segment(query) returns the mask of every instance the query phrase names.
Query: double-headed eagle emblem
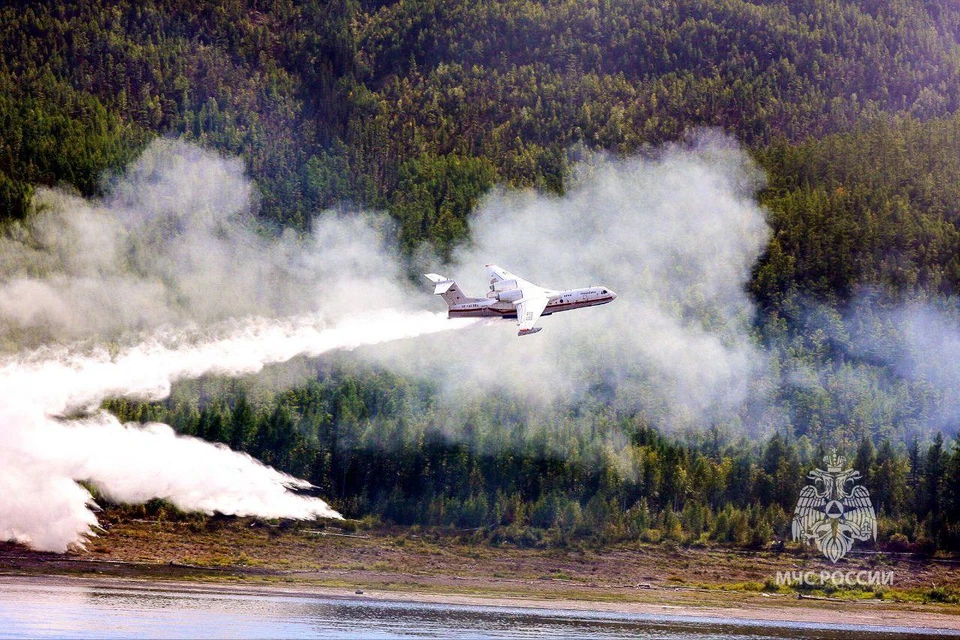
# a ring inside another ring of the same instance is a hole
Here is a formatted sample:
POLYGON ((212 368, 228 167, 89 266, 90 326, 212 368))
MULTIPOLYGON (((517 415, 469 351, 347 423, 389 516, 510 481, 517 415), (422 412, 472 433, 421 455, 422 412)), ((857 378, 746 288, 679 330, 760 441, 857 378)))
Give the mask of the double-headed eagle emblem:
POLYGON ((794 513, 792 528, 792 540, 811 542, 834 564, 851 549, 855 540, 864 541, 877 538, 877 519, 867 488, 855 483, 861 476, 859 471, 844 469, 845 459, 835 453, 824 457, 828 470, 815 469, 806 476, 812 483, 802 488, 794 513))

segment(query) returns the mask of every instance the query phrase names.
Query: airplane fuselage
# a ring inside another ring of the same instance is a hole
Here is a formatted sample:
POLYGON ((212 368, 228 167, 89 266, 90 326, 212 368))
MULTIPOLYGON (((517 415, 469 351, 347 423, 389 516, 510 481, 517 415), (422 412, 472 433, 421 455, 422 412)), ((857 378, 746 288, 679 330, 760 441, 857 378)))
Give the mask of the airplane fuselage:
MULTIPOLYGON (((549 301, 542 314, 546 316, 558 312, 606 304, 614 300, 616 295, 604 286, 594 286, 585 288, 567 290, 556 292, 556 296, 549 301)), ((506 302, 489 297, 484 299, 475 299, 461 304, 451 305, 448 310, 448 317, 488 317, 517 318, 517 307, 511 302, 506 302)))
POLYGON ((541 316, 578 308, 607 304, 617 298, 616 293, 603 286, 593 286, 585 288, 557 291, 533 284, 493 264, 488 264, 489 290, 484 298, 467 296, 459 287, 455 281, 435 273, 423 274, 434 286, 434 294, 442 296, 448 307, 448 317, 493 317, 517 319, 518 336, 532 335, 543 329, 535 325, 541 316))

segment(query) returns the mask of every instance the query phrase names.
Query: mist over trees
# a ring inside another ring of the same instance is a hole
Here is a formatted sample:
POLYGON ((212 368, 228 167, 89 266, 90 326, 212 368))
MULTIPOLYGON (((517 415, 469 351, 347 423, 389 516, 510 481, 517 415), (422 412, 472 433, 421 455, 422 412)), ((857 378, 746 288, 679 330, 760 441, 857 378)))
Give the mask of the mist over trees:
POLYGON ((496 537, 534 545, 546 535, 720 541, 752 546, 784 534, 805 471, 821 463, 821 450, 840 445, 865 479, 881 514, 881 542, 927 548, 960 546, 960 465, 956 424, 929 418, 952 399, 925 375, 908 376, 888 350, 905 338, 896 310, 919 301, 955 318, 960 277, 960 11, 954 2, 785 0, 473 2, 444 0, 414 3, 346 0, 323 2, 88 2, 11 3, 0 9, 0 219, 8 223, 30 216, 34 190, 41 186, 65 186, 95 196, 156 136, 174 136, 241 158, 258 187, 264 234, 283 228, 305 233, 322 210, 382 209, 395 218, 397 244, 411 256, 425 243, 445 259, 470 236, 470 211, 495 184, 563 194, 573 158, 585 149, 631 155, 683 137, 691 127, 718 126, 744 143, 768 176, 761 198, 775 233, 748 286, 758 309, 754 339, 775 356, 769 379, 787 422, 764 442, 745 440, 732 426, 704 424, 696 434, 664 434, 643 415, 609 415, 600 407, 565 407, 535 420, 499 396, 465 409, 458 423, 475 426, 450 439, 428 383, 373 370, 319 366, 313 382, 292 391, 253 398, 245 389, 187 385, 164 405, 110 404, 123 420, 168 420, 178 431, 226 443, 314 483, 343 511, 399 523, 491 528, 496 537))
MULTIPOLYGON (((223 443, 313 483, 321 495, 346 516, 387 523, 469 530, 493 542, 533 546, 578 542, 667 541, 688 544, 727 543, 749 548, 765 547, 773 540, 789 540, 793 510, 809 470, 825 467, 824 457, 830 449, 807 435, 789 439, 778 433, 763 441, 710 430, 682 441, 660 433, 638 417, 618 417, 566 408, 533 415, 496 397, 461 408, 456 416, 434 402, 430 384, 383 372, 357 371, 348 364, 317 363, 314 380, 303 387, 283 392, 251 391, 245 382, 213 379, 178 385, 172 398, 161 405, 109 400, 105 405, 123 421, 163 421, 181 433, 223 443), (450 420, 466 425, 455 439, 446 430, 450 420)), ((891 550, 925 552, 960 549, 960 454, 939 434, 928 444, 913 438, 907 445, 884 437, 876 447, 869 437, 846 442, 847 466, 860 470, 878 515, 878 545, 891 550)))

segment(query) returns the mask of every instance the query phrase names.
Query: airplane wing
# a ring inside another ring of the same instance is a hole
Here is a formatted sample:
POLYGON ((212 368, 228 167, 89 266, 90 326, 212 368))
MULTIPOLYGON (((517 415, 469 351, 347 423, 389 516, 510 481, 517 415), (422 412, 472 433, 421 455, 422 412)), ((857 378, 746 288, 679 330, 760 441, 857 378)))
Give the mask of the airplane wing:
POLYGON ((541 327, 535 327, 536 323, 547 306, 549 299, 545 292, 537 287, 533 287, 533 289, 525 288, 523 292, 525 296, 516 302, 519 331, 518 336, 533 334, 541 330, 541 327))
POLYGON ((519 299, 514 302, 517 312, 519 330, 518 335, 522 336, 539 332, 541 328, 535 326, 550 300, 559 296, 558 292, 535 285, 493 264, 488 264, 487 267, 492 291, 497 283, 503 282, 511 291, 519 290, 519 299))
POLYGON ((528 288, 538 289, 544 292, 549 296, 554 295, 555 291, 536 285, 494 264, 487 264, 489 283, 492 285, 498 282, 507 281, 515 281, 517 288, 522 289, 526 293, 528 288))

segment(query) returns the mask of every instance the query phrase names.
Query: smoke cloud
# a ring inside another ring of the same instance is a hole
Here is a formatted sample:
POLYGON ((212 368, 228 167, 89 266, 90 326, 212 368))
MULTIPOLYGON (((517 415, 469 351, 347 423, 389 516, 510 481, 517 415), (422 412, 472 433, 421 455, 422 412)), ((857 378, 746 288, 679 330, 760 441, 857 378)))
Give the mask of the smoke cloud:
POLYGON ((126 173, 114 180, 107 198, 88 200, 58 190, 40 189, 33 203, 35 214, 0 237, 0 342, 7 350, 96 336, 120 339, 132 330, 148 330, 191 322, 204 324, 244 316, 281 317, 324 309, 328 318, 351 313, 362 299, 364 309, 404 308, 409 296, 400 283, 398 261, 383 245, 377 228, 385 218, 323 216, 316 220, 311 235, 300 238, 289 232, 278 239, 275 234, 261 232, 252 213, 256 205, 252 183, 244 176, 242 163, 179 141, 159 140, 152 143, 126 173))
POLYGON ((167 424, 123 425, 98 406, 107 398, 163 399, 175 381, 211 374, 238 376, 254 373, 271 363, 460 328, 476 321, 447 321, 446 314, 415 310, 398 274, 398 261, 382 245, 376 219, 320 218, 310 238, 272 237, 258 232, 250 216, 253 192, 238 163, 179 142, 158 141, 114 184, 109 197, 92 202, 54 190, 40 191, 33 216, 0 238, 0 339, 12 353, 0 361, 0 539, 14 539, 38 549, 61 551, 93 534, 96 523, 89 493, 76 481, 88 481, 113 500, 134 503, 160 496, 187 510, 270 517, 340 517, 324 501, 288 491, 309 485, 225 447, 175 435, 167 424))
MULTIPOLYGON (((451 434, 487 394, 513 398, 528 420, 549 422, 575 407, 641 416, 664 430, 687 431, 715 424, 759 433, 799 418, 779 405, 774 393, 781 383, 827 387, 849 397, 876 391, 857 370, 815 371, 762 346, 751 330, 756 311, 747 291, 752 268, 772 233, 756 197, 764 178, 747 154, 727 137, 705 132, 696 137, 628 160, 595 155, 577 164, 565 196, 499 190, 488 196, 471 220, 472 240, 447 266, 424 261, 423 269, 456 278, 469 295, 482 296, 488 290, 484 265, 493 262, 533 282, 556 290, 603 284, 619 294, 613 304, 543 318, 537 335, 518 339, 513 321, 447 320, 443 301, 407 282, 383 217, 322 215, 308 236, 266 234, 255 222, 256 197, 240 163, 179 142, 156 141, 127 172, 113 180, 107 197, 89 201, 59 190, 39 190, 33 215, 0 236, 0 352, 0 438, 0 538, 19 540, 39 549, 62 550, 92 534, 96 523, 88 492, 76 481, 88 481, 112 499, 129 503, 163 497, 185 509, 304 518, 336 515, 324 501, 289 492, 306 484, 225 447, 175 435, 166 424, 124 425, 98 407, 108 398, 162 399, 175 381, 211 374, 247 376, 270 364, 347 348, 365 362, 437 382, 451 434)), ((913 384, 931 385, 935 402, 910 419, 942 424, 960 415, 957 322, 921 306, 885 318, 877 315, 810 322, 852 335, 857 357, 882 363, 913 384), (894 338, 869 326, 896 326, 894 338)), ((863 419, 887 425, 904 417, 892 409, 863 419)))
POLYGON ((541 319, 542 333, 518 340, 513 322, 486 331, 482 343, 464 344, 467 337, 450 335, 431 340, 429 346, 396 344, 368 356, 382 360, 390 350, 392 366, 420 372, 434 370, 454 398, 470 392, 460 381, 469 380, 476 393, 505 392, 541 406, 568 406, 583 400, 648 415, 664 428, 684 428, 729 419, 751 395, 762 394, 757 381, 767 359, 748 332, 755 309, 746 291, 752 267, 768 242, 771 231, 755 198, 764 178, 747 154, 728 138, 706 132, 687 143, 668 146, 646 157, 622 160, 599 156, 578 165, 568 193, 561 197, 525 192, 499 192, 489 197, 471 222, 473 243, 456 255, 456 265, 430 268, 458 280, 468 295, 483 296, 487 290, 485 263, 495 263, 529 281, 557 290, 604 284, 618 294, 617 301, 602 307, 563 313, 541 319))
POLYGON ((647 412, 684 426, 726 416, 742 405, 764 360, 747 334, 753 309, 743 287, 770 231, 753 197, 763 180, 746 155, 726 138, 706 137, 635 160, 594 159, 580 165, 569 193, 561 198, 501 191, 488 198, 473 222, 473 244, 459 253, 451 274, 479 296, 486 291, 484 264, 494 261, 532 281, 557 289, 605 283, 621 295, 611 306, 543 319, 543 333, 517 340, 513 323, 503 322, 457 336, 451 331, 477 322, 447 320, 440 301, 406 283, 396 254, 385 244, 382 217, 319 217, 309 237, 260 233, 254 221, 255 195, 239 163, 179 142, 157 141, 112 185, 108 196, 92 202, 54 189, 38 192, 33 216, 0 238, 0 341, 17 354, 0 363, 0 424, 6 444, 0 454, 0 536, 59 551, 89 535, 96 522, 87 492, 75 481, 88 480, 111 499, 134 503, 161 496, 186 509, 291 517, 336 516, 324 501, 288 492, 305 484, 221 446, 175 435, 166 425, 124 425, 98 407, 108 397, 159 399, 169 395, 172 382, 209 374, 246 375, 296 356, 380 344, 357 354, 379 365, 439 380, 453 413, 464 398, 487 393, 512 395, 530 409, 585 401, 647 412), (429 340, 400 340, 435 333, 429 340))
POLYGON ((955 435, 960 421, 960 332, 956 315, 928 306, 917 305, 899 311, 894 322, 903 329, 904 347, 894 362, 899 372, 908 379, 925 384, 933 390, 936 404, 933 412, 933 429, 946 431, 955 435))
POLYGON ((939 431, 956 436, 960 413, 960 319, 958 315, 958 301, 954 298, 935 301, 916 300, 899 304, 878 300, 877 292, 863 292, 842 315, 823 310, 807 323, 807 333, 815 339, 847 345, 847 363, 814 371, 798 363, 791 375, 791 380, 815 393, 827 393, 838 407, 838 436, 854 443, 863 437, 888 438, 893 440, 928 439, 939 431))
POLYGON ((166 498, 183 509, 230 514, 296 518, 339 517, 323 500, 291 494, 288 489, 309 487, 307 483, 267 467, 248 456, 195 438, 175 436, 169 425, 121 425, 114 416, 96 408, 108 396, 155 400, 167 397, 172 381, 212 374, 235 376, 255 373, 268 363, 281 362, 301 353, 312 357, 334 349, 347 349, 467 326, 471 320, 448 321, 444 314, 380 312, 328 327, 320 316, 304 316, 284 321, 249 320, 221 328, 223 335, 213 340, 205 334, 198 344, 196 335, 165 335, 112 356, 101 349, 87 355, 68 351, 35 353, 25 360, 9 360, 0 365, 0 418, 5 442, 0 455, 0 538, 21 541, 39 549, 62 551, 90 534, 96 520, 88 508, 92 496, 73 481, 89 480, 111 499, 128 503, 143 502, 155 497, 166 498), (69 421, 61 416, 85 410, 93 414, 69 421))
POLYGON ((664 431, 696 435, 713 426, 731 436, 762 436, 774 429, 835 443, 855 443, 862 437, 927 438, 939 430, 955 434, 960 415, 960 323, 958 300, 885 302, 866 291, 845 309, 798 297, 793 303, 795 333, 764 341, 755 329, 756 307, 748 292, 752 269, 770 241, 771 229, 756 196, 765 183, 761 170, 734 140, 713 132, 700 132, 685 142, 666 146, 636 158, 589 157, 576 166, 567 194, 559 197, 529 192, 498 191, 487 198, 471 221, 472 243, 456 254, 454 265, 425 267, 456 279, 468 295, 483 296, 487 289, 485 263, 495 263, 530 281, 556 290, 603 284, 619 294, 612 304, 542 318, 540 334, 518 340, 514 323, 502 322, 479 333, 438 335, 425 345, 397 343, 364 355, 414 374, 432 371, 445 387, 453 425, 473 417, 457 415, 457 407, 472 408, 483 394, 512 395, 528 412, 526 421, 561 425, 570 411, 600 407, 599 415, 638 416, 664 431), (827 347, 844 356, 833 359, 822 356, 827 347))

